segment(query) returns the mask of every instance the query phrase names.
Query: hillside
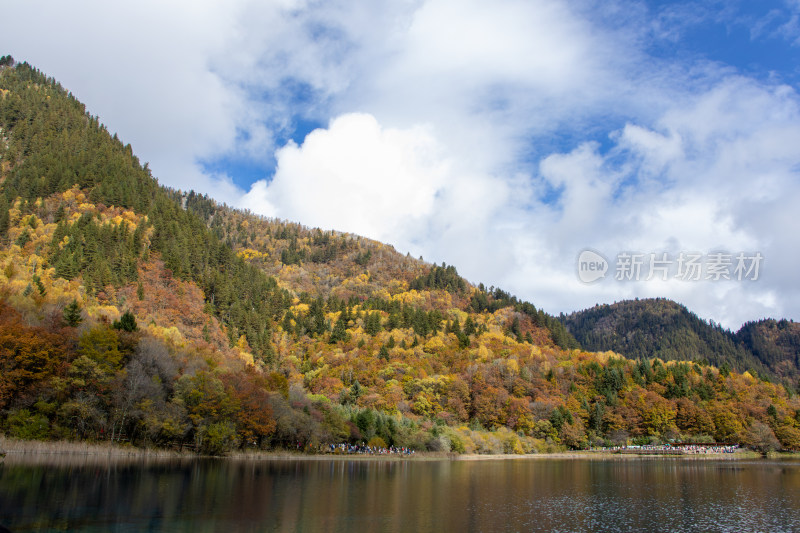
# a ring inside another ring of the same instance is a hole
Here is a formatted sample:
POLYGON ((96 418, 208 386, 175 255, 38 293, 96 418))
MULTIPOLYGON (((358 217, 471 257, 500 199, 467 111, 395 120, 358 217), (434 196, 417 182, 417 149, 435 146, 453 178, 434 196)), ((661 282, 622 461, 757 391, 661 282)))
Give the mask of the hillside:
POLYGON ((623 441, 652 442, 669 439, 742 441, 763 448, 800 448, 800 401, 791 389, 741 373, 693 363, 665 363, 651 356, 635 362, 615 354, 584 352, 559 320, 497 288, 471 285, 451 265, 431 265, 396 252, 389 246, 353 235, 324 231, 231 209, 201 195, 162 188, 132 152, 54 80, 5 56, 0 66, 0 429, 13 437, 129 441, 138 446, 189 447, 208 453, 222 453, 235 448, 309 448, 337 442, 483 453, 544 451, 623 441))
POLYGON ((732 368, 741 372, 748 370, 755 375, 761 374, 796 381, 798 374, 798 357, 800 353, 800 327, 792 322, 769 320, 748 323, 735 333, 704 321, 683 306, 667 299, 644 299, 619 302, 611 305, 599 305, 564 317, 562 321, 585 349, 601 351, 611 350, 634 359, 657 357, 663 360, 694 361, 732 368))
POLYGON ((458 275, 454 266, 428 264, 397 252, 391 246, 355 235, 308 228, 299 224, 265 218, 217 204, 213 199, 190 192, 180 196, 180 201, 186 210, 201 217, 215 236, 227 244, 241 257, 264 272, 277 279, 279 284, 308 303, 315 298, 321 298, 331 305, 330 310, 336 311, 335 303, 361 304, 370 308, 385 306, 385 301, 405 292, 413 300, 417 293, 438 293, 438 297, 423 304, 426 310, 444 312, 451 308, 479 314, 509 308, 519 314, 516 325, 509 325, 520 340, 524 332, 533 335, 541 342, 565 348, 577 348, 578 344, 558 319, 498 288, 485 288, 482 283, 476 287, 458 275))
POLYGON ((779 376, 791 379, 796 384, 800 379, 800 324, 785 320, 765 319, 746 323, 735 334, 737 341, 741 346, 749 351, 769 368, 779 376))

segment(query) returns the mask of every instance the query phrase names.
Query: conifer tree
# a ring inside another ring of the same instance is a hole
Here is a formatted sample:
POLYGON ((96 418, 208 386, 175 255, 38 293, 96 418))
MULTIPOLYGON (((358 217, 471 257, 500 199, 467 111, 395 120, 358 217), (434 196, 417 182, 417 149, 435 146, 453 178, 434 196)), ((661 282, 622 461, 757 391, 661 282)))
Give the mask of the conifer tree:
POLYGON ((329 343, 334 344, 340 341, 345 341, 349 338, 346 329, 346 320, 343 313, 341 313, 334 326, 330 336, 329 343))
POLYGON ((69 326, 74 328, 78 326, 83 320, 82 315, 81 317, 80 307, 76 299, 73 299, 71 303, 64 309, 63 316, 64 322, 69 326))
POLYGON ((4 237, 9 227, 9 207, 8 200, 2 195, 0 195, 0 237, 4 237))
POLYGON ((365 318, 365 332, 369 335, 373 336, 377 334, 381 331, 380 314, 378 311, 376 311, 367 314, 365 318))
POLYGON ((113 327, 116 329, 128 332, 133 332, 137 330, 138 326, 135 317, 131 311, 127 310, 120 318, 119 320, 113 322, 113 327))

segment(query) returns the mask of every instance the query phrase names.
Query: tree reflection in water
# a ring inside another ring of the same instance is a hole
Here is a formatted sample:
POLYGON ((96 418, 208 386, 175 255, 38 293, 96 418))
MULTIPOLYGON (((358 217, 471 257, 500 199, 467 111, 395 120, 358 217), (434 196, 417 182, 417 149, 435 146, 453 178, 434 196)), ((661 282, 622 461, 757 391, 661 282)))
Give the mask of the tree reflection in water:
POLYGON ((358 531, 362 532, 449 531, 796 531, 800 528, 800 463, 760 461, 696 461, 681 459, 566 460, 561 458, 481 461, 317 459, 293 460, 92 460, 85 458, 23 460, 9 457, 0 469, 0 521, 14 531, 166 531, 187 532, 358 531))

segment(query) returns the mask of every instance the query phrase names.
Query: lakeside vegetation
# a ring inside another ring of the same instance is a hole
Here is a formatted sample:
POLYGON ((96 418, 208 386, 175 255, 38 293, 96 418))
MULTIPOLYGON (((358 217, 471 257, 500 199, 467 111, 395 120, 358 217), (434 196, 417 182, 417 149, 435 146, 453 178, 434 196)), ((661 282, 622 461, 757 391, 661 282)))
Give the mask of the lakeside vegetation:
MULTIPOLYGON (((659 454, 623 454, 613 447, 589 450, 575 450, 525 454, 503 453, 481 454, 477 453, 429 452, 374 454, 321 451, 281 449, 271 450, 246 449, 229 451, 224 457, 233 460, 271 461, 276 460, 419 460, 423 461, 438 460, 461 460, 468 461, 491 460, 546 459, 627 460, 641 458, 651 458, 659 454)), ((184 460, 210 456, 202 456, 188 450, 181 451, 165 449, 136 447, 129 444, 95 443, 83 441, 47 441, 14 439, 0 435, 0 448, 12 462, 52 462, 91 460, 102 460, 177 459, 184 460)), ((800 456, 799 452, 769 452, 765 454, 745 448, 739 448, 733 453, 716 452, 685 454, 665 454, 661 457, 695 460, 750 460, 759 458, 797 460, 800 456)))
POLYGON ((760 450, 800 450, 800 400, 791 381, 780 381, 763 372, 748 372, 722 353, 718 367, 705 361, 663 361, 650 352, 631 360, 614 353, 583 350, 561 321, 498 288, 470 284, 450 265, 431 265, 364 238, 256 216, 222 206, 205 196, 162 188, 132 152, 56 82, 31 67, 0 60, 0 429, 13 439, 123 443, 144 448, 183 449, 214 455, 251 450, 289 450, 342 442, 467 454, 528 454, 624 443, 647 444, 679 440, 699 442, 740 442, 760 450))

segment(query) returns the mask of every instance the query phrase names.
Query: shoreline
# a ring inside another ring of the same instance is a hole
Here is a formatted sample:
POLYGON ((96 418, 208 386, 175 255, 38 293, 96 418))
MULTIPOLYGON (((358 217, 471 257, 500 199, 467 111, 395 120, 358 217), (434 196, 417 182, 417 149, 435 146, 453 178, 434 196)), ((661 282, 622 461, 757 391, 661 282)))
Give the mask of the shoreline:
MULTIPOLYGON (((238 461, 342 461, 439 461, 443 460, 458 461, 537 460, 567 459, 574 460, 645 460, 650 459, 691 460, 750 460, 764 458, 761 454, 754 451, 742 449, 732 453, 719 453, 668 455, 638 455, 599 451, 573 451, 527 454, 459 454, 439 452, 418 452, 412 455, 315 454, 307 454, 282 450, 268 451, 239 451, 220 456, 198 455, 189 451, 138 448, 122 445, 64 441, 49 442, 17 440, 0 436, 0 450, 6 452, 5 458, 0 460, 0 464, 21 461, 71 458, 75 459, 118 460, 220 459, 238 461)), ((800 458, 800 454, 772 454, 767 458, 800 458)))

